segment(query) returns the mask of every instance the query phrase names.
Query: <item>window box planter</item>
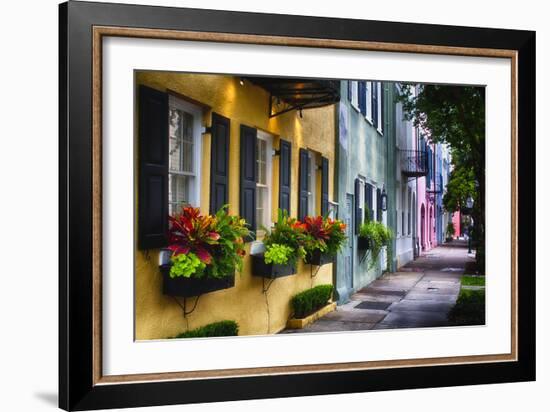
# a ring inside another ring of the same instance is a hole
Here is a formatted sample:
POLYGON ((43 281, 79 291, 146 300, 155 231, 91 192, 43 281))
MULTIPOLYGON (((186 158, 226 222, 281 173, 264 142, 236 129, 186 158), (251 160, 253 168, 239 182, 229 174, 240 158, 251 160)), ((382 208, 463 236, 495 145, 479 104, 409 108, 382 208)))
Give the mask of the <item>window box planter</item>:
POLYGON ((160 269, 163 279, 163 294, 170 296, 187 297, 192 297, 215 291, 234 287, 235 283, 235 275, 233 274, 224 278, 185 278, 183 277, 171 278, 170 273, 171 263, 160 265, 160 269))
POLYGON ((310 253, 306 254, 306 256, 304 260, 306 264, 321 266, 333 262, 333 256, 329 255, 330 254, 322 253, 320 250, 316 249, 313 253, 309 254, 310 253))
POLYGON ((296 274, 296 266, 291 264, 282 265, 280 264, 269 264, 265 263, 264 256, 263 252, 260 254, 251 254, 252 264, 252 273, 254 276, 268 278, 273 279, 277 278, 291 275, 296 274))
POLYGON ((370 242, 369 238, 359 236, 357 240, 357 248, 360 250, 368 250, 370 247, 370 242))

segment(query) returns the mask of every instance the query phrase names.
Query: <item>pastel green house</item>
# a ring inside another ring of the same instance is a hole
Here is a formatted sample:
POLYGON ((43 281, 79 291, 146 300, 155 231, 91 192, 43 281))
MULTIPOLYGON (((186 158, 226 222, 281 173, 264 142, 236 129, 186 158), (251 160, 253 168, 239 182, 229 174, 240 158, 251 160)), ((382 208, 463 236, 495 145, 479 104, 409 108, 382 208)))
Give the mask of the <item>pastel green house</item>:
MULTIPOLYGON (((379 221, 393 229, 395 225, 395 203, 393 185, 395 178, 395 133, 394 129, 395 103, 393 83, 369 81, 341 81, 341 100, 338 106, 338 140, 336 144, 336 168, 337 172, 335 185, 338 205, 338 215, 347 225, 348 239, 343 251, 338 257, 335 274, 336 293, 339 303, 346 302, 352 293, 364 287, 381 275, 387 268, 387 252, 386 248, 373 262, 370 251, 362 247, 359 241, 359 229, 369 218, 379 221), (383 210, 382 196, 386 196, 386 210, 383 210)), ((393 256, 389 262, 394 267, 393 256)))

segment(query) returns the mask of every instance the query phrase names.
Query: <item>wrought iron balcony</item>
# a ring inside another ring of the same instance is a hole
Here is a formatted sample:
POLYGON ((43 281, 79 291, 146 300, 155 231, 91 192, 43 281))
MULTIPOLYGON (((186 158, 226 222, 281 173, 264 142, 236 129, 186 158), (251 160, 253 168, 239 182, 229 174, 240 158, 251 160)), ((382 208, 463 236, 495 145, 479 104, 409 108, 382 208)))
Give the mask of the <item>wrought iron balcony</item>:
POLYGON ((400 150, 401 164, 401 168, 402 174, 408 177, 419 177, 426 176, 428 171, 427 158, 425 151, 413 150, 400 150))

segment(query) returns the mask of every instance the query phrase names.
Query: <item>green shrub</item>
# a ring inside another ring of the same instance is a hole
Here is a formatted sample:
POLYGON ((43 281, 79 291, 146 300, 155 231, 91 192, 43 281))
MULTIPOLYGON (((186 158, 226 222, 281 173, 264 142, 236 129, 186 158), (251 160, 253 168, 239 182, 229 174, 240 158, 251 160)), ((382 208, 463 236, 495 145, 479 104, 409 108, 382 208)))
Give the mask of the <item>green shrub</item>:
POLYGON ((455 325, 481 325, 485 324, 485 290, 475 290, 461 289, 459 296, 455 305, 449 313, 448 317, 450 322, 455 325))
POLYGON ((303 318, 314 312, 318 309, 326 305, 332 296, 333 286, 328 284, 326 285, 319 285, 295 295, 291 300, 291 304, 293 309, 295 318, 303 318))
POLYGON ((485 276, 477 276, 464 275, 461 279, 461 285, 464 286, 485 286, 485 276))
POLYGON ((238 336, 238 325, 235 321, 227 320, 216 322, 188 331, 184 332, 174 337, 177 338, 202 338, 209 337, 232 336, 238 336))

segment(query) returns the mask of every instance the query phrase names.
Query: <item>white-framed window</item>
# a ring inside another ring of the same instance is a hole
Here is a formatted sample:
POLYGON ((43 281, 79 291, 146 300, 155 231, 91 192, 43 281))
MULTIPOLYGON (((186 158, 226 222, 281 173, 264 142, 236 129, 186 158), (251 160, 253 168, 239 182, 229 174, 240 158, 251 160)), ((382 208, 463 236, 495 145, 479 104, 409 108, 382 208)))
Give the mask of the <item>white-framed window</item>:
POLYGON ((367 80, 365 89, 366 97, 366 117, 368 121, 372 124, 372 82, 367 80))
POLYGON ((308 178, 309 182, 308 203, 308 215, 313 216, 317 216, 317 173, 319 166, 317 153, 308 150, 309 161, 309 165, 308 178))
POLYGON ((169 214, 179 212, 182 206, 189 205, 196 207, 200 207, 200 166, 202 110, 197 106, 171 95, 169 99, 169 167, 168 176, 169 214))
POLYGON ((359 94, 358 96, 359 82, 357 81, 351 81, 351 103, 353 107, 357 110, 359 110, 359 94))
POLYGON ((264 233, 261 227, 270 228, 271 224, 272 210, 271 194, 272 180, 272 147, 273 137, 269 134, 262 131, 258 130, 257 135, 256 166, 256 174, 257 178, 256 189, 256 213, 257 235, 261 237, 264 233))

